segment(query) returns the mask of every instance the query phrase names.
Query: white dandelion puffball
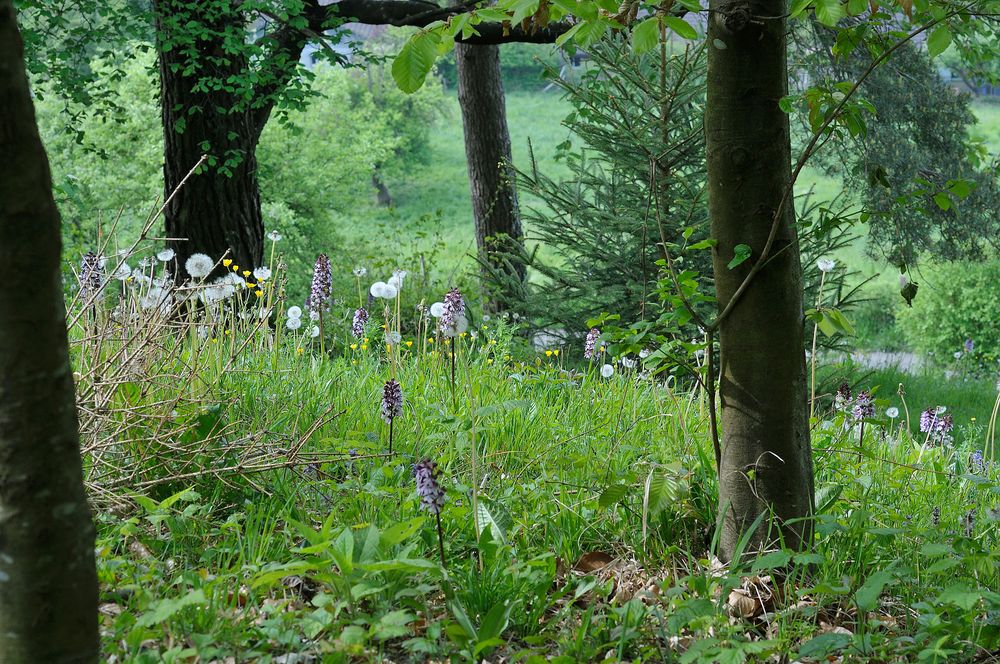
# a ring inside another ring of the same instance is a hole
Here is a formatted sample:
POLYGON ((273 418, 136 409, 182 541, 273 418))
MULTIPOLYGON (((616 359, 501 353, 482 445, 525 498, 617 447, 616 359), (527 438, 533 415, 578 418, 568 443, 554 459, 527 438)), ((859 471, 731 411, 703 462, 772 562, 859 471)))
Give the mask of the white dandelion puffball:
POLYGON ((385 284, 382 297, 388 300, 395 299, 397 296, 399 291, 398 288, 390 283, 385 284))
POLYGON ((229 273, 226 278, 231 285, 239 287, 245 285, 245 280, 239 275, 235 273, 229 273))
POLYGON ((310 335, 313 339, 314 338, 318 337, 320 333, 320 329, 319 326, 313 325, 310 329, 310 335))
POLYGON ((385 290, 388 285, 385 282, 379 281, 372 284, 370 288, 370 294, 373 296, 371 297, 380 298, 384 297, 385 290))
POLYGON ((961 351, 957 351, 953 353, 953 357, 957 360, 962 358, 963 354, 963 352, 961 351))
POLYGON ((894 407, 890 407, 886 410, 886 414, 890 419, 894 419, 899 416, 899 412, 898 408, 894 407))
POLYGON ((436 302, 431 305, 430 310, 431 315, 436 318, 440 318, 444 311, 444 302, 436 302))
POLYGON ((836 266, 836 260, 829 258, 822 258, 817 261, 817 266, 823 273, 828 273, 834 270, 836 266))
POLYGON ((296 330, 300 328, 302 324, 301 318, 289 318, 286 322, 287 329, 292 330, 296 330))
POLYGON ((160 251, 156 255, 157 259, 163 262, 167 262, 173 259, 176 255, 174 250, 169 248, 160 251))
POLYGON ((398 345, 401 341, 401 336, 399 332, 395 331, 389 331, 386 335, 386 343, 392 345, 398 345))
POLYGON ((460 334, 465 332, 468 330, 469 324, 467 318, 463 316, 459 316, 456 320, 455 325, 456 332, 460 334))
POLYGON ((273 230, 268 233, 268 237, 271 241, 276 242, 282 240, 282 235, 275 230, 273 230))
POLYGON ((212 270, 215 263, 210 257, 202 253, 194 253, 185 261, 185 269, 192 278, 199 279, 206 277, 212 270))
POLYGON ((402 284, 402 278, 395 276, 390 277, 387 283, 389 286, 394 287, 397 291, 401 290, 402 284))
POLYGON ((357 266, 352 271, 354 276, 358 278, 364 277, 367 273, 367 269, 362 266, 357 266))
POLYGON ((300 319, 302 314, 302 309, 298 306, 291 306, 287 312, 287 317, 290 319, 300 319))
POLYGON ((142 257, 138 262, 138 266, 143 269, 148 268, 152 265, 152 260, 148 257, 142 257))
POLYGON ((127 263, 122 263, 117 267, 112 276, 117 279, 124 281, 131 275, 132 271, 131 267, 127 263))
POLYGON ((601 367, 600 373, 603 378, 609 378, 613 375, 615 371, 613 365, 609 364, 606 364, 601 367))
POLYGON ((132 276, 136 283, 144 286, 148 286, 152 284, 152 279, 146 275, 134 273, 132 276))
POLYGON ((140 300, 140 305, 142 309, 147 310, 155 309, 164 312, 168 311, 172 303, 173 298, 170 292, 157 286, 152 286, 140 300))
POLYGON ((262 282, 268 280, 271 276, 272 273, 269 267, 259 267, 253 270, 253 275, 257 281, 262 282))

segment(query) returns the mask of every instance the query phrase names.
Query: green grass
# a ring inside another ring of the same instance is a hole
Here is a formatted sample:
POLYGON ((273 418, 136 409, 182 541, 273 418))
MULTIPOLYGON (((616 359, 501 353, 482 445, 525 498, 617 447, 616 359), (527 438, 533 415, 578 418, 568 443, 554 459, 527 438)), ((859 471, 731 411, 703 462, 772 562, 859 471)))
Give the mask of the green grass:
POLYGON ((549 356, 516 345, 510 327, 492 320, 460 340, 454 389, 446 348, 426 340, 404 308, 403 341, 393 352, 383 344, 377 319, 364 340, 353 340, 336 306, 327 319, 326 358, 304 329, 288 331, 281 316, 275 331, 229 315, 168 325, 145 317, 85 318, 72 332, 88 476, 97 509, 104 656, 127 662, 218 660, 255 661, 296 653, 332 662, 510 659, 527 662, 672 661, 760 661, 790 654, 805 662, 841 654, 858 661, 963 661, 1000 643, 1000 624, 985 612, 1000 610, 1000 528, 987 512, 1000 506, 997 467, 988 478, 967 476, 966 451, 982 443, 982 432, 958 427, 955 449, 926 448, 893 427, 870 423, 862 446, 840 415, 821 410, 812 434, 819 510, 810 553, 775 551, 722 567, 714 563, 718 492, 704 396, 623 373, 604 379, 589 365, 575 365, 570 348, 549 356), (420 507, 410 467, 423 457, 438 462, 446 498, 440 521, 420 507), (406 408, 393 424, 393 455, 378 401, 390 375, 401 382, 406 408), (743 587, 751 600, 746 617, 733 620, 728 600, 743 587), (977 509, 969 538, 960 523, 971 504, 977 509), (839 625, 847 631, 832 639, 821 623, 839 625), (753 602, 773 589, 786 599, 753 602), (608 567, 584 568, 595 557, 611 562, 608 567))

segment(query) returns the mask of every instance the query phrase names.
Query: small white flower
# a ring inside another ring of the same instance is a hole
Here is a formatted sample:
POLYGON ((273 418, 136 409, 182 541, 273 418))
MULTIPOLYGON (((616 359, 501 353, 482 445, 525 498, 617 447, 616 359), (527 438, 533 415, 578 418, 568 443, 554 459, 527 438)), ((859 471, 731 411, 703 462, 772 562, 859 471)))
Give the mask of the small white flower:
POLYGON ((641 349, 639 353, 639 357, 643 359, 648 358, 651 353, 651 351, 647 349, 641 349))
POLYGON ((831 272, 835 269, 836 265, 836 260, 829 258, 822 258, 817 261, 817 266, 822 272, 827 273, 831 272))
POLYGON ((601 367, 600 373, 603 378, 610 378, 614 374, 615 370, 612 364, 606 364, 601 367))
POLYGON ((258 267, 253 271, 253 275, 257 281, 262 282, 268 280, 271 276, 272 273, 269 267, 258 267))
POLYGON ((388 300, 391 300, 396 298, 399 292, 398 288, 390 283, 384 285, 382 297, 388 300))
POLYGON ((367 273, 367 269, 362 266, 357 266, 352 271, 354 276, 358 278, 364 277, 367 273))
POLYGON ((116 269, 112 276, 117 279, 123 281, 131 275, 132 271, 131 267, 127 263, 123 262, 116 269))
POLYGON ((163 262, 167 262, 173 259, 176 255, 174 250, 169 248, 160 251, 156 255, 157 259, 163 262))
POLYGON ((268 233, 268 238, 274 242, 280 241, 282 239, 282 235, 275 230, 273 230, 268 233))
POLYGON ((444 311, 444 302, 436 302, 431 305, 430 310, 431 315, 436 318, 440 318, 444 311))
POLYGON ((290 330, 296 330, 300 328, 302 324, 301 318, 289 318, 286 322, 286 328, 290 330))
POLYGON ((620 360, 622 365, 627 369, 632 369, 636 367, 637 361, 631 358, 624 357, 620 360))
POLYGON ((488 314, 483 314, 482 319, 484 323, 489 321, 490 319, 491 321, 491 316, 488 314))
POLYGON ((320 334, 320 330, 319 326, 313 325, 310 329, 310 336, 313 338, 317 338, 320 334))
POLYGON ((194 253, 185 261, 185 269, 192 278, 199 279, 206 277, 212 270, 214 266, 214 262, 208 255, 201 253, 194 253))
POLYGON ((894 407, 890 407, 886 410, 886 414, 890 419, 894 419, 899 416, 899 412, 898 408, 894 407))
POLYGON ((370 288, 370 293, 372 297, 379 298, 385 297, 385 290, 388 285, 385 282, 379 281, 372 284, 370 288))
POLYGON ((297 319, 301 318, 302 313, 302 309, 297 306, 291 306, 287 312, 287 317, 291 319, 297 319))
POLYGON ((963 351, 957 351, 953 353, 953 357, 957 360, 961 359, 963 355, 963 351))

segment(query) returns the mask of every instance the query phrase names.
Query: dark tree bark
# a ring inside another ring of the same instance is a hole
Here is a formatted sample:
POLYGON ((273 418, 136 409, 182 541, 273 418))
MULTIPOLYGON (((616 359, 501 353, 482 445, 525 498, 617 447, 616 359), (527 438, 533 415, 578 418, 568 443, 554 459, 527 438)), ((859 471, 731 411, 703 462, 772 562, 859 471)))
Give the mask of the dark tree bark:
POLYGON ((721 353, 720 384, 723 435, 720 468, 720 511, 723 523, 720 553, 725 560, 733 556, 739 539, 762 512, 774 510, 750 539, 749 551, 775 543, 780 532, 787 546, 795 548, 807 543, 810 530, 804 521, 788 525, 788 520, 809 516, 812 510, 813 478, 808 421, 808 391, 803 344, 802 276, 789 188, 791 167, 788 117, 777 104, 787 91, 785 24, 785 0, 711 0, 705 127, 712 236, 718 241, 712 257, 720 311, 724 310, 761 256, 777 217, 776 234, 765 265, 761 266, 719 327, 721 353), (727 268, 739 244, 750 245, 751 258, 733 269, 727 268), (749 21, 751 15, 773 18, 749 21))
MULTIPOLYGON (((523 237, 513 174, 510 137, 506 116, 505 99, 501 76, 499 47, 494 45, 473 45, 460 43, 455 46, 459 103, 461 108, 477 245, 484 270, 501 276, 505 285, 512 288, 525 279, 524 264, 510 258, 520 253, 523 237)), ((493 311, 500 305, 486 293, 493 311)))
POLYGON ((264 229, 260 201, 255 148, 268 115, 236 95, 233 80, 245 80, 250 69, 245 55, 237 49, 226 48, 225 34, 243 28, 243 14, 238 11, 202 11, 197 3, 157 0, 153 4, 156 19, 164 145, 165 196, 174 195, 164 210, 165 230, 178 256, 179 267, 192 253, 203 253, 217 260, 227 253, 237 265, 252 269, 262 262, 264 229), (196 55, 178 45, 192 40, 189 20, 198 24, 201 35, 192 42, 196 55), (205 154, 209 158, 180 190, 179 184, 205 154), (213 83, 229 81, 224 88, 213 83))
POLYGON ((11 0, 0 0, 0 263, 8 281, 0 291, 0 661, 9 664, 48 662, 97 662, 99 649, 97 612, 98 590, 94 555, 95 533, 83 485, 72 373, 69 360, 60 266, 60 218, 53 199, 48 162, 38 133, 22 57, 22 45, 11 0))

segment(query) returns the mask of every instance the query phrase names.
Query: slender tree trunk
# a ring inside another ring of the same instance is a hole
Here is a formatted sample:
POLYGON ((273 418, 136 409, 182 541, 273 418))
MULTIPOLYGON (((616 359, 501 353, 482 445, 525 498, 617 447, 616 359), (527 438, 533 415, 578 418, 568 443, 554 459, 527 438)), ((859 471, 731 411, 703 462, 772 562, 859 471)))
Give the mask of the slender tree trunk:
POLYGON ((225 35, 244 31, 245 18, 238 7, 208 15, 199 4, 168 0, 155 0, 160 80, 162 121, 164 133, 164 175, 166 196, 170 196, 203 155, 209 156, 204 165, 176 194, 165 210, 165 231, 178 255, 178 266, 193 253, 204 253, 217 260, 227 252, 237 265, 250 269, 262 265, 264 228, 260 201, 255 150, 268 113, 238 97, 235 90, 246 81, 249 67, 244 54, 225 47, 225 35), (179 47, 178 40, 192 40, 192 24, 198 24, 202 34, 193 44, 193 49, 179 47), (214 82, 226 83, 220 90, 214 82))
POLYGON ((0 290, 0 661, 9 664, 48 662, 97 662, 99 647, 97 612, 98 590, 94 555, 95 533, 83 485, 72 373, 70 368, 60 269, 60 219, 53 198, 47 159, 38 133, 22 57, 22 45, 11 0, 0 0, 0 265, 10 278, 0 290))
MULTIPOLYGON (((477 245, 484 270, 502 275, 512 290, 525 278, 525 267, 519 260, 510 260, 520 252, 523 236, 513 175, 510 137, 506 116, 505 100, 501 75, 499 46, 459 44, 455 46, 458 86, 458 97, 462 115, 477 245)), ((501 304, 494 298, 490 298, 494 312, 501 304)), ((502 302, 504 294, 498 294, 502 302)))
MULTIPOLYGON (((720 327, 721 366, 720 385, 723 439, 720 469, 720 516, 723 520, 720 554, 724 560, 734 556, 739 539, 762 512, 773 510, 774 519, 768 517, 750 539, 749 549, 772 545, 781 534, 787 547, 807 546, 810 530, 804 521, 789 525, 786 521, 810 515, 813 497, 812 463, 808 424, 808 389, 803 344, 802 276, 790 197, 782 209, 776 238, 765 267, 760 270, 720 327)), ((709 52, 705 124, 709 196, 712 236, 718 241, 712 258, 720 311, 729 302, 764 249, 777 210, 790 181, 790 144, 788 119, 777 103, 787 92, 785 20, 776 17, 750 21, 750 16, 780 17, 788 13, 785 0, 711 0, 709 28, 709 52), (740 244, 750 245, 751 258, 732 270, 727 266, 740 244)))

